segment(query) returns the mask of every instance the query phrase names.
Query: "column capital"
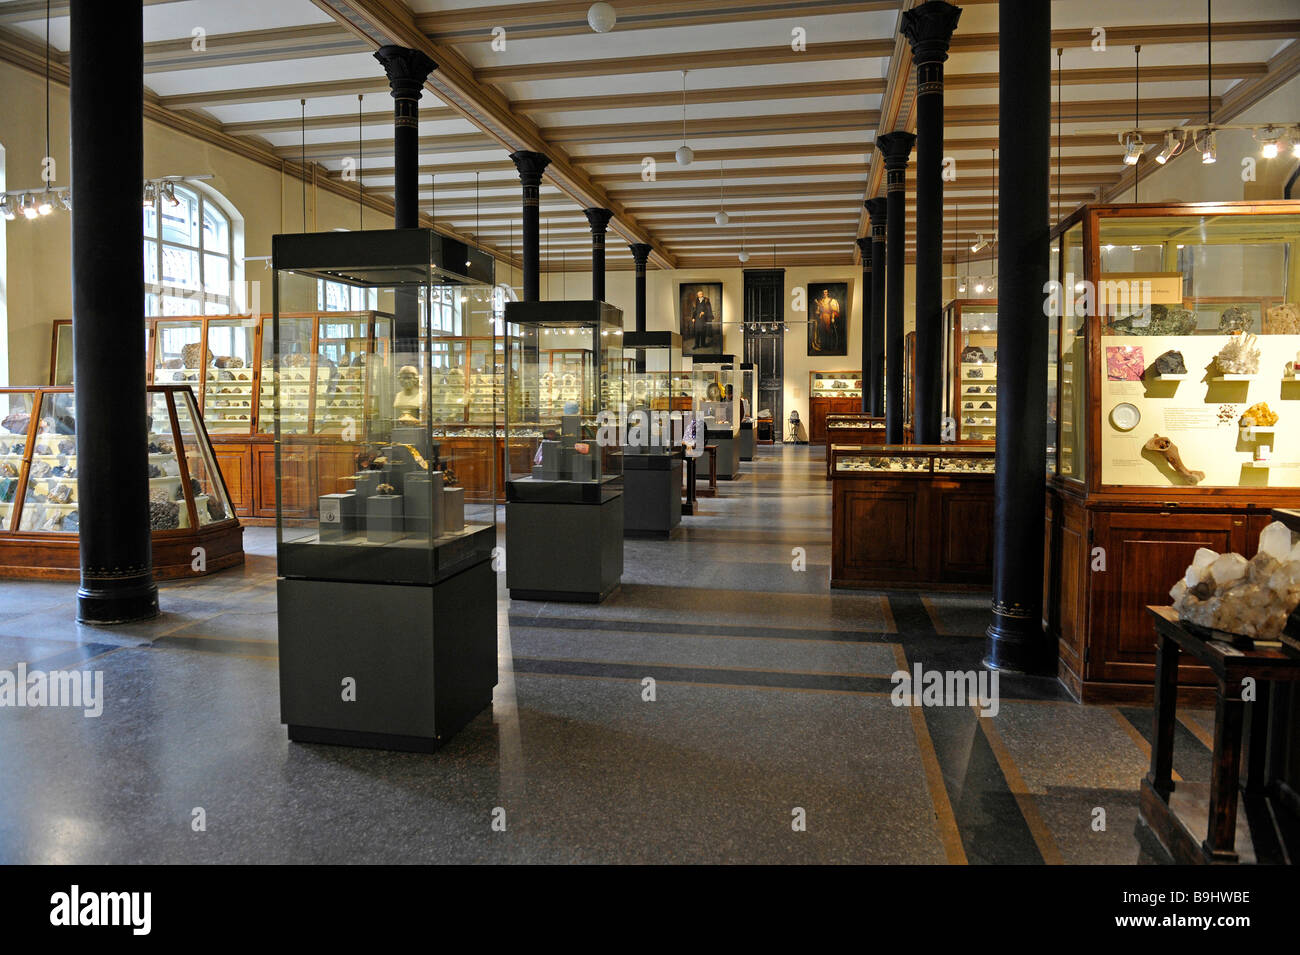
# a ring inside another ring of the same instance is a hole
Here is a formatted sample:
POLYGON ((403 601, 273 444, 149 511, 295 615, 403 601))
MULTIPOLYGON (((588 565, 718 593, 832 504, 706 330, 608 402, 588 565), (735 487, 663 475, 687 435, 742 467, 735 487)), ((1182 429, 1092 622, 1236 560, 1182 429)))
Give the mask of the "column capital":
POLYGON ((383 66, 389 82, 391 94, 394 99, 420 99, 424 84, 430 74, 437 68, 437 64, 423 52, 395 45, 385 45, 376 50, 373 55, 383 66))
POLYGON ((864 268, 869 268, 872 264, 872 255, 871 251, 872 237, 868 235, 856 239, 856 245, 860 251, 864 268))
POLYGON ((588 221, 593 235, 602 235, 606 232, 608 224, 612 218, 613 214, 611 210, 600 207, 593 207, 582 210, 588 221))
POLYGON ((919 66, 931 63, 942 63, 947 59, 951 38, 962 12, 961 8, 942 0, 930 0, 903 12, 900 32, 910 43, 914 62, 919 66))
POLYGON ((887 169, 905 168, 916 141, 916 135, 899 129, 876 137, 875 144, 883 156, 887 169))
POLYGON ((885 197, 875 197, 865 201, 864 205, 870 218, 872 237, 879 236, 880 240, 884 239, 888 216, 887 212, 888 202, 885 197))
POLYGON ((544 171, 550 163, 550 158, 541 153, 522 150, 510 154, 509 158, 515 163, 522 183, 525 187, 539 187, 541 182, 544 171))
POLYGON ((650 254, 652 250, 652 246, 644 243, 629 244, 629 249, 634 257, 634 261, 638 271, 644 271, 650 254))

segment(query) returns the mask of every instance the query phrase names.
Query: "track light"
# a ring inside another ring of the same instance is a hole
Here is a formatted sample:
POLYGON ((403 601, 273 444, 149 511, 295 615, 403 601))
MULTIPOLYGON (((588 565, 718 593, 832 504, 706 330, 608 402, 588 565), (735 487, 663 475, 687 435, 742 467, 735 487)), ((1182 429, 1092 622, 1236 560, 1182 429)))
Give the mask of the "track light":
POLYGON ((165 181, 159 188, 159 192, 162 198, 166 200, 173 208, 179 206, 180 202, 176 196, 173 182, 165 181))
POLYGON ((0 216, 7 221, 13 221, 16 217, 16 212, 8 196, 0 197, 0 216))
POLYGON ((983 250, 989 246, 991 242, 987 241, 981 232, 977 236, 977 241, 970 247, 972 253, 977 253, 983 250))
POLYGON ((1143 140, 1140 133, 1134 132, 1125 135, 1124 140, 1125 151, 1123 159, 1123 164, 1132 166, 1137 164, 1145 147, 1143 140))
POLYGON ((1206 133, 1203 144, 1202 155, 1202 164, 1214 164, 1217 160, 1217 153, 1215 132, 1211 130, 1206 133))
POLYGON ((1173 132, 1167 132, 1165 135, 1164 145, 1160 152, 1156 155, 1155 161, 1163 166, 1173 155, 1178 145, 1173 132))
POLYGON ((977 294, 981 294, 985 291, 985 287, 982 280, 975 285, 975 291, 977 294))
POLYGON ((965 278, 962 278, 959 282, 957 289, 959 293, 965 293, 967 290, 967 286, 965 278))
POLYGON ((53 204, 48 191, 35 202, 38 216, 47 216, 53 212, 53 204))
POLYGON ((147 181, 144 185, 142 204, 144 208, 151 208, 155 205, 157 197, 157 188, 155 183, 151 181, 147 181))
POLYGON ((25 217, 30 220, 37 218, 39 214, 37 210, 36 202, 30 194, 24 194, 20 202, 20 209, 25 217))
POLYGON ((56 193, 60 204, 65 211, 71 212, 72 208, 71 190, 69 189, 56 193))

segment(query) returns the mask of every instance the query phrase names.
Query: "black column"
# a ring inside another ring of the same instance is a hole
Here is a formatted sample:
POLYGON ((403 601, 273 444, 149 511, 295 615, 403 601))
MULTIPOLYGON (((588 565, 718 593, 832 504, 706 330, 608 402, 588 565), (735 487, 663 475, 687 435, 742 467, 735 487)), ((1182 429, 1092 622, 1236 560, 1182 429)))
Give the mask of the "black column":
POLYGON ((607 226, 613 214, 610 210, 598 207, 594 207, 583 210, 590 226, 592 235, 592 296, 595 301, 605 301, 605 237, 607 226))
POLYGON ((419 166, 418 105, 425 81, 437 65, 423 52, 394 45, 385 45, 376 51, 373 56, 384 66, 394 103, 394 181, 395 228, 417 228, 419 224, 418 184, 419 166))
POLYGON ((887 203, 887 239, 886 248, 887 298, 885 328, 885 395, 886 439, 889 444, 902 444, 904 439, 903 377, 905 372, 903 357, 904 344, 905 200, 906 168, 916 136, 903 131, 895 131, 878 137, 876 143, 885 160, 887 203))
POLYGON ((997 440, 995 486, 993 622, 989 628, 986 664, 994 668, 1056 674, 1055 646, 1042 629, 1043 540, 1045 495, 1047 355, 1048 328, 1043 309, 1044 288, 1049 277, 1049 179, 1051 72, 1050 5, 1034 0, 1002 0, 1000 6, 999 103, 1001 116, 1010 120, 999 127, 998 277, 999 281, 997 440))
POLYGON ((544 171, 550 162, 549 158, 540 153, 528 151, 518 151, 509 155, 518 170, 522 186, 522 234, 524 302, 540 302, 540 222, 539 189, 544 171))
POLYGON ((884 400, 886 285, 886 242, 887 200, 883 197, 876 197, 865 201, 871 224, 872 255, 873 267, 871 294, 871 314, 875 329, 872 336, 873 344, 870 369, 864 368, 864 384, 870 391, 869 414, 878 417, 883 416, 884 400))
POLYGON ((145 424, 147 413, 142 245, 125 239, 139 231, 143 169, 143 23, 141 3, 109 4, 96 0, 71 0, 71 163, 76 195, 71 228, 76 439, 78 475, 80 577, 77 618, 85 623, 122 623, 158 615, 157 590, 152 577, 147 438, 145 424))
POLYGON ((652 250, 650 244, 637 243, 628 245, 633 255, 635 266, 635 329, 638 333, 646 331, 646 273, 648 257, 652 250))
POLYGON ((872 362, 874 355, 874 342, 875 328, 872 310, 873 265, 872 252, 872 238, 868 236, 857 238, 856 243, 861 253, 862 271, 861 296, 862 300, 862 317, 861 322, 862 332, 860 366, 862 370, 861 411, 865 414, 871 414, 871 396, 872 362))
POLYGON ((917 119, 915 300, 916 318, 915 406, 913 419, 914 439, 919 444, 939 444, 941 430, 943 369, 942 326, 943 145, 944 67, 951 37, 962 11, 943 0, 930 0, 902 13, 902 34, 909 40, 917 70, 916 114, 917 119))

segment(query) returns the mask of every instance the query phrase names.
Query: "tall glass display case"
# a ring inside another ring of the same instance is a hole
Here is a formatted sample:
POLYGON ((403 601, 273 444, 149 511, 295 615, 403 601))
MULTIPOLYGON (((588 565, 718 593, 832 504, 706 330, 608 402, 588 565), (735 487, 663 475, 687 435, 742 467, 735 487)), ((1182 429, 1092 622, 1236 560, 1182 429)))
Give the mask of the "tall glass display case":
POLYGON ((683 443, 691 416, 689 398, 681 397, 681 337, 674 331, 626 332, 623 336, 624 355, 633 371, 627 375, 625 387, 627 396, 624 438, 624 536, 668 538, 679 525, 682 513, 683 443))
POLYGON ((717 477, 723 480, 734 480, 740 476, 740 380, 734 356, 725 354, 712 356, 695 355, 692 367, 692 377, 694 389, 694 415, 697 432, 707 443, 717 445, 717 477))
POLYGON ((943 314, 945 341, 945 416, 954 422, 953 439, 958 444, 994 444, 996 440, 997 372, 997 301, 956 299, 948 303, 943 314))
POLYGON ((507 585, 513 598, 599 602, 617 586, 622 572, 623 503, 623 452, 620 414, 627 403, 624 387, 629 357, 623 348, 622 311, 605 303, 589 301, 508 302, 505 307, 506 365, 505 439, 508 474, 506 491, 507 585))
MULTIPOLYGON (((1076 210, 1053 230, 1054 266, 1049 365, 1049 462, 1047 617, 1050 629, 1059 639, 1062 678, 1084 700, 1130 699, 1149 694, 1155 666, 1147 605, 1169 603, 1168 591, 1201 547, 1252 555, 1271 508, 1300 506, 1300 313, 1300 201, 1181 204, 1088 205, 1076 210)), ((1183 683, 1211 680, 1204 670, 1183 679, 1183 683)))
POLYGON ((434 368, 444 340, 467 330, 492 337, 490 313, 463 313, 464 328, 447 328, 440 304, 450 295, 491 292, 492 258, 425 229, 278 235, 273 242, 275 316, 270 344, 272 413, 276 451, 278 591, 282 720, 294 740, 417 750, 433 750, 489 703, 496 680, 495 574, 491 565, 496 538, 495 494, 468 495, 458 480, 462 456, 435 436, 434 409, 465 389, 434 368), (367 291, 388 317, 386 347, 372 350, 369 330, 330 315, 304 324, 302 305, 316 298, 321 280, 367 291), (323 422, 317 434, 303 427, 304 395, 309 416, 323 422), (340 693, 340 681, 355 680, 356 698, 340 693), (329 438, 329 462, 323 467, 319 446, 329 438), (383 626, 382 650, 375 645, 377 625, 383 626))
POLYGON ((740 368, 739 401, 740 446, 739 453, 742 462, 752 461, 755 453, 756 440, 754 412, 757 393, 757 375, 755 365, 750 362, 741 362, 740 368))

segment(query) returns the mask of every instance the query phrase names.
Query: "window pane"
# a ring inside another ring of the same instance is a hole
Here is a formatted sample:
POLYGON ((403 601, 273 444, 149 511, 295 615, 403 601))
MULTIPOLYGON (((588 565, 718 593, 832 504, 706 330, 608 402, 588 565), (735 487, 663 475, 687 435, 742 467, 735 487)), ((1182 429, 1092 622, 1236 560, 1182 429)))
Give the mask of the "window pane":
POLYGON ((156 204, 143 207, 143 235, 150 237, 156 237, 157 233, 157 212, 156 204))
POLYGON ((198 222, 198 201, 194 194, 176 187, 175 192, 175 206, 168 199, 160 199, 159 203, 162 219, 162 239, 194 246, 199 245, 198 222))
POLYGON ((162 314, 166 316, 179 315, 194 315, 199 314, 199 303, 197 299, 172 295, 163 295, 162 300, 162 314))
POLYGON ((157 257, 157 243, 146 240, 144 244, 144 282, 149 285, 157 285, 159 281, 157 257))
POLYGON ((203 207, 203 249, 225 254, 229 248, 229 240, 228 227, 225 217, 212 207, 210 203, 204 202, 203 207))
POLYGON ((162 281, 164 285, 175 286, 181 288, 199 290, 199 275, 198 252, 165 245, 163 249, 163 270, 162 281))
POLYGON ((145 295, 145 314, 148 316, 155 316, 158 314, 159 302, 159 295, 150 293, 145 295))
POLYGON ((229 260, 225 255, 204 254, 204 273, 203 278, 204 290, 209 293, 225 296, 229 294, 229 260))

